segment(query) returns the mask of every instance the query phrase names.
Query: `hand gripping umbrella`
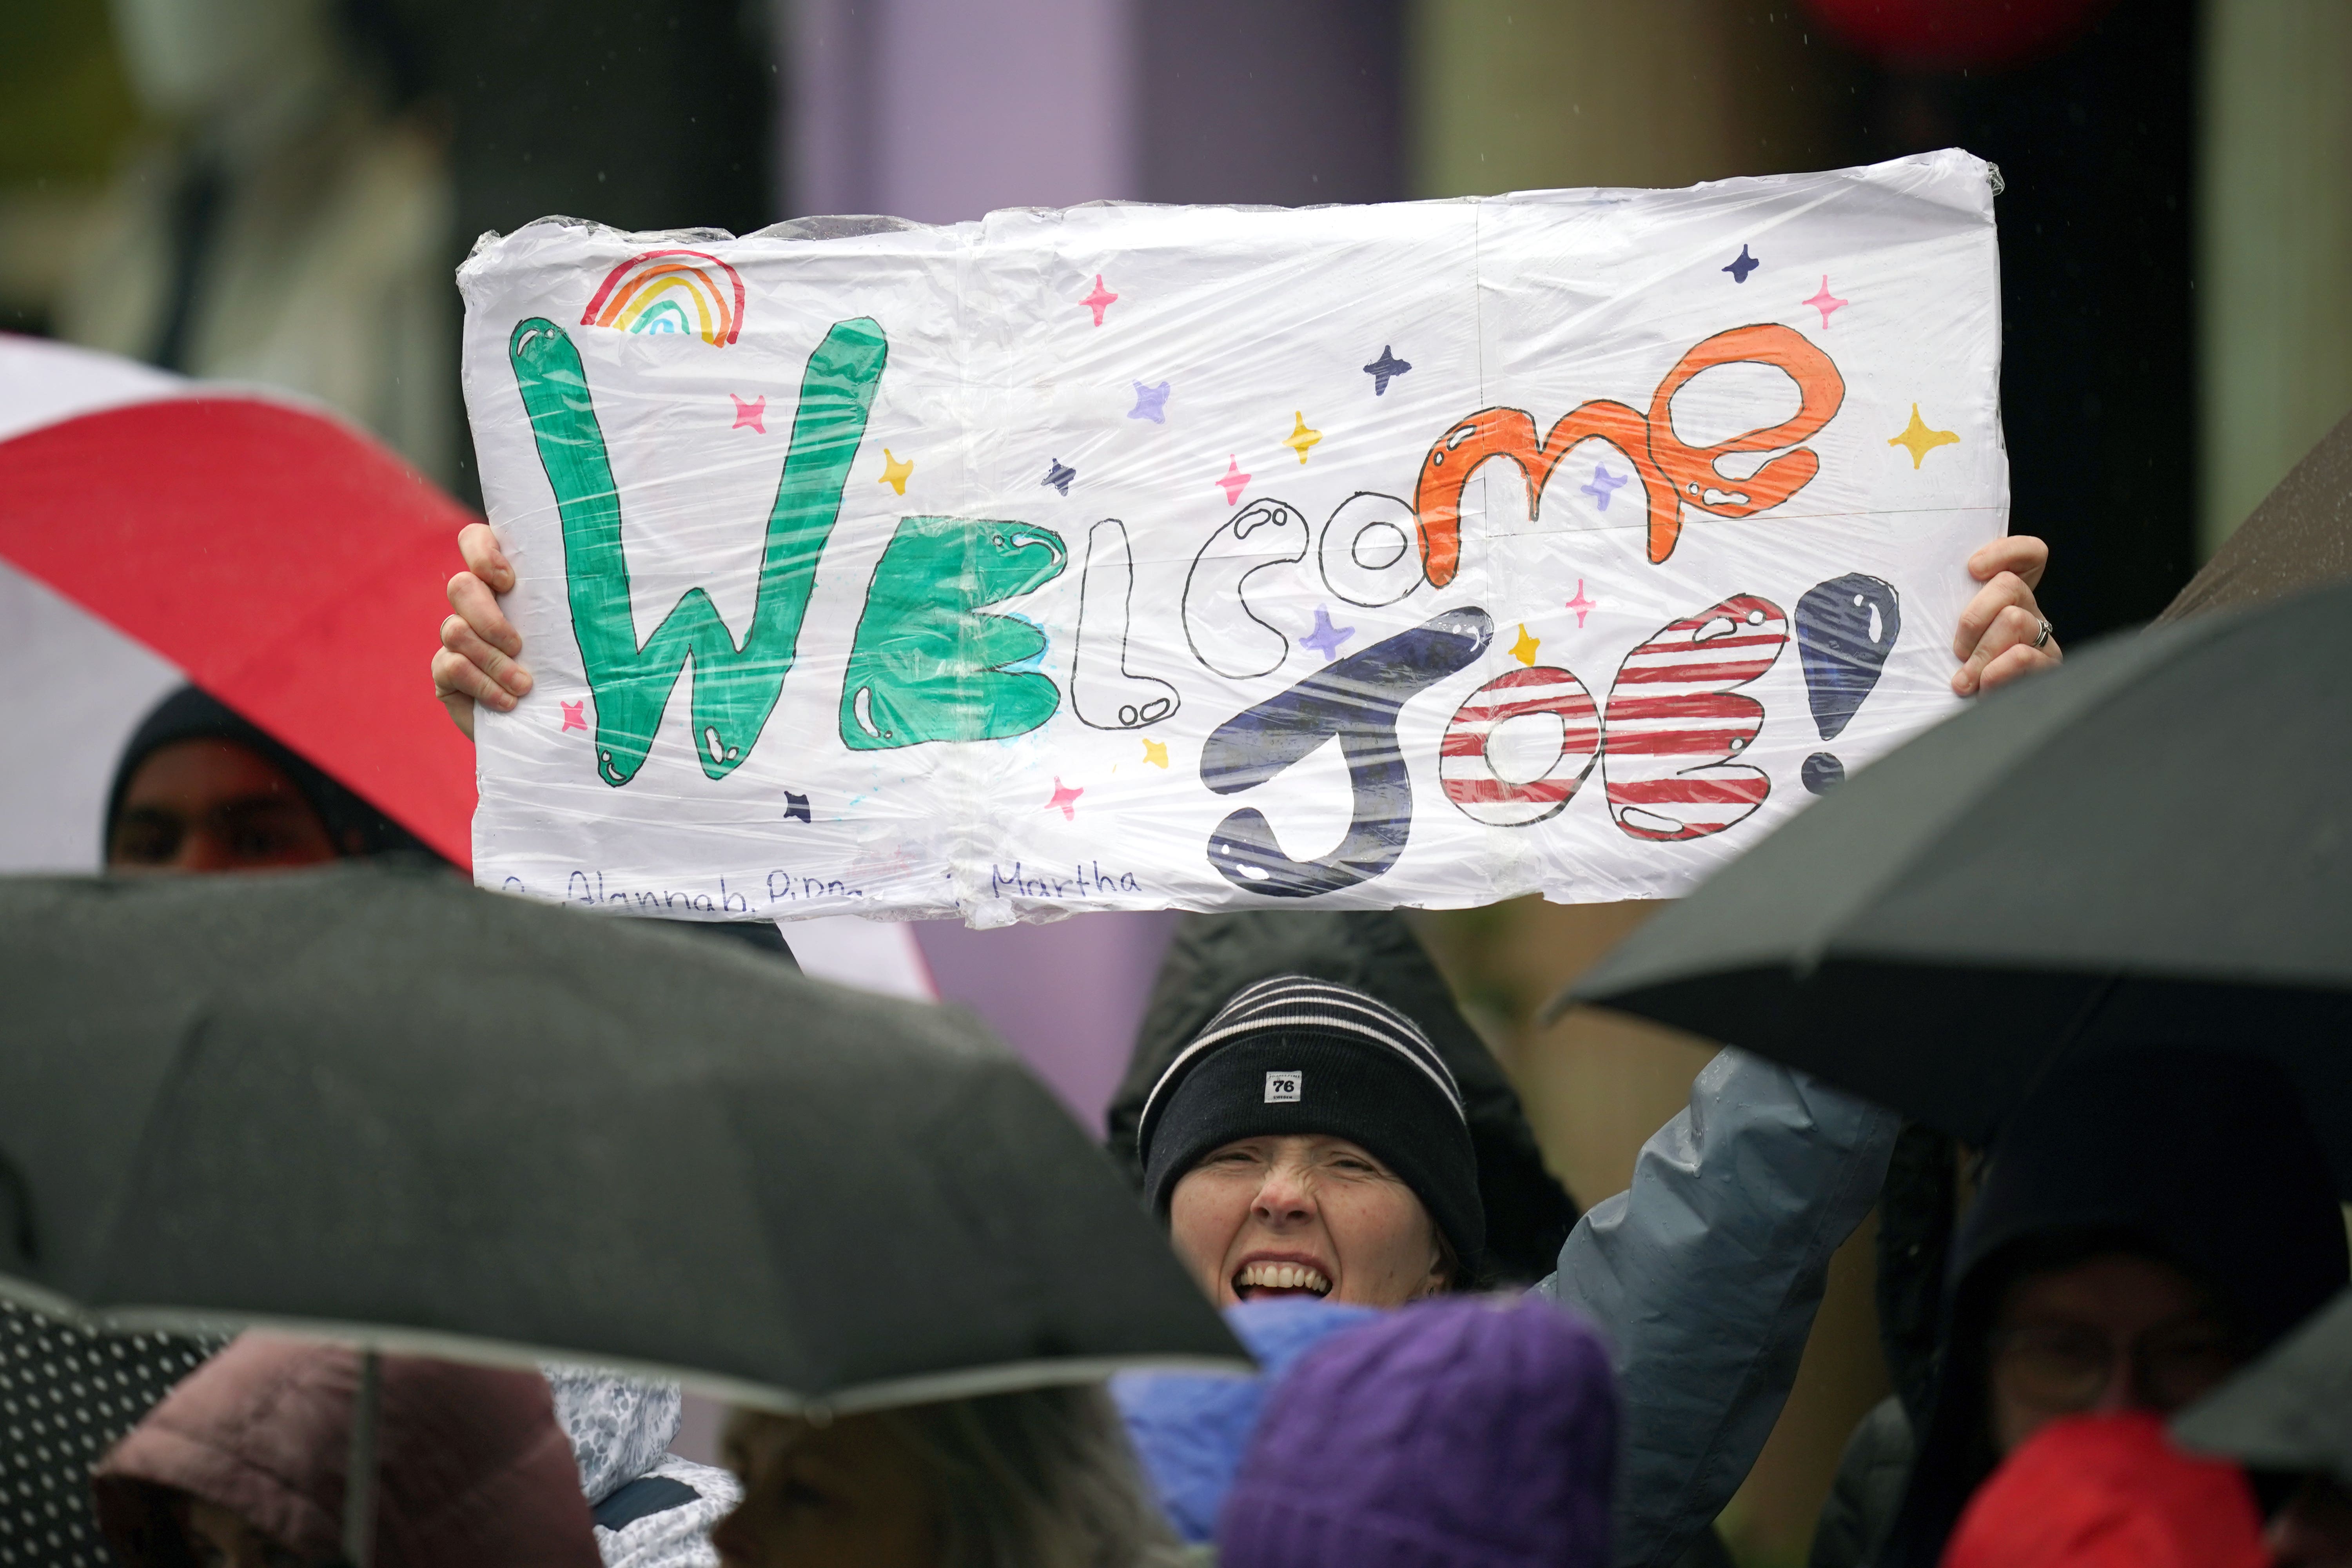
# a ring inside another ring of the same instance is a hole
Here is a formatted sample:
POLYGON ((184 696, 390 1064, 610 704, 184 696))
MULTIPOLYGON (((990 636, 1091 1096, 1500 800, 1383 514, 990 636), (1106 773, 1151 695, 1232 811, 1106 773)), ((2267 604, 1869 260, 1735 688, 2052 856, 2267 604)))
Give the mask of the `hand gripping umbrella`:
POLYGON ((2294 1077, 2348 1197, 2352 1191, 2352 584, 2336 584, 2245 614, 2209 616, 2107 642, 1976 706, 1885 757, 1655 919, 1579 981, 1570 995, 1749 1047, 1977 1142, 2056 1063, 2091 1052, 2172 1046, 2263 1053, 2294 1077))
POLYGON ((965 1015, 845 990, 684 933, 475 891, 447 875, 352 866, 314 872, 128 882, 0 879, 0 1289, 31 1305, 119 1328, 304 1325, 372 1346, 527 1365, 542 1355, 637 1369, 769 1408, 845 1411, 1087 1379, 1128 1364, 1247 1366, 1245 1358, 1101 1152, 1018 1062, 965 1015))

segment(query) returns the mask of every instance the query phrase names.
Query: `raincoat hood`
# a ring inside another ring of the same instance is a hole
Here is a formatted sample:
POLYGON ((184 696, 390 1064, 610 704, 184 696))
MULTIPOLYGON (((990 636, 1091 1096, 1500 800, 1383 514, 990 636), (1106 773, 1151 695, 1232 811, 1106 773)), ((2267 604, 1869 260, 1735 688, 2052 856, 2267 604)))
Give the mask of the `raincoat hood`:
POLYGON ((1906 1496, 1883 1562, 1904 1568, 1931 1568, 1961 1511, 1996 1462, 1988 1435, 1985 1342, 2004 1288, 2024 1271, 2065 1266, 2102 1251, 2130 1250, 2172 1264, 2210 1292, 2251 1352, 2266 1346, 2326 1301, 2347 1279, 2346 1232, 2326 1161, 2286 1078, 2265 1058, 2187 1051, 2144 1051, 2091 1058, 2056 1070, 1996 1134, 1982 1187, 1956 1239, 1947 1283, 1941 1365, 1906 1496))
POLYGON ((1546 1168, 1521 1104, 1494 1056, 1461 1012, 1435 965, 1403 919, 1393 911, 1260 911, 1183 916, 1163 963, 1126 1073, 1108 1111, 1108 1145, 1115 1160, 1140 1184, 1138 1134, 1147 1100, 1171 1064, 1241 988, 1275 975, 1295 974, 1357 988, 1402 1013, 1425 1034, 1457 1083, 1473 1146, 1484 1218, 1486 1270, 1497 1280, 1531 1283, 1549 1275, 1579 1214, 1566 1189, 1546 1168))
POLYGON ((740 1485, 730 1472, 685 1459, 667 1451, 681 1426, 683 1401, 679 1384, 624 1378, 596 1368, 549 1363, 541 1368, 551 1390, 556 1417, 571 1442, 583 1495, 590 1505, 604 1568, 719 1568, 709 1532, 740 1500, 740 1485))
MULTIPOLYGON (((182 1384, 96 1468, 93 1483, 100 1522, 124 1568, 196 1568, 175 1515, 176 1493, 193 1494, 232 1512, 308 1561, 332 1561, 339 1555, 351 1424, 359 1377, 359 1355, 348 1348, 247 1333, 182 1384)), ((376 1561, 379 1568, 600 1568, 600 1558, 570 1444, 555 1421, 548 1386, 539 1376, 390 1354, 382 1359, 376 1561)))

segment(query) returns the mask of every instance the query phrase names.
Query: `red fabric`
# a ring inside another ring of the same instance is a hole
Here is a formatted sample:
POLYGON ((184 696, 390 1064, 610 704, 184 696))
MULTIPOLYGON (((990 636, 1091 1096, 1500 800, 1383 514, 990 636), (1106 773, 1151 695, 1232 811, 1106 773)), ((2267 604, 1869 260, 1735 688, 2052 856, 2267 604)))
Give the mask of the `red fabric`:
POLYGON ((1845 43, 1882 61, 1913 68, 1952 69, 2019 65, 2053 54, 2073 42, 2105 10, 2112 0, 1809 0, 1809 11, 1827 30, 1845 43))
POLYGON ((325 416, 249 397, 164 399, 72 418, 0 443, 0 556, 176 664, 191 679, 290 746, 458 865, 470 867, 470 821, 475 801, 472 752, 433 698, 427 670, 430 633, 446 613, 444 584, 458 566, 455 533, 475 517, 377 443, 325 416))
POLYGON ((2258 1506, 2242 1470, 2226 1462, 2189 1457, 2171 1446, 2159 1418, 2144 1411, 2071 1418, 2051 1423, 2011 1455, 1969 1500, 1943 1557, 1943 1568, 2266 1568, 2258 1506))

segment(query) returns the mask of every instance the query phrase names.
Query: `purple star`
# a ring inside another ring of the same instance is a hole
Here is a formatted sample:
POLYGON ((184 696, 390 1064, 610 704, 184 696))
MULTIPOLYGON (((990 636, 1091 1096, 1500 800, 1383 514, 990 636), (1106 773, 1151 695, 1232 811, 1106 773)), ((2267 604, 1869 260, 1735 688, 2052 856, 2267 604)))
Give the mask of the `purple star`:
POLYGON ((1628 482, 1628 478, 1611 475, 1603 467, 1597 464, 1591 481, 1580 489, 1580 492, 1591 496, 1595 500, 1597 509, 1604 512, 1609 509, 1610 500, 1614 491, 1628 482))
POLYGON ((1395 358, 1391 345, 1384 345, 1381 355, 1376 360, 1361 367, 1364 373, 1373 376, 1376 396, 1383 395, 1391 380, 1412 370, 1412 363, 1395 358))
POLYGON ((1742 251, 1738 258, 1720 269, 1731 273, 1736 284, 1744 284, 1748 274, 1762 265, 1759 260, 1751 257, 1747 245, 1743 244, 1742 251))
POLYGON ((1328 662, 1337 658, 1341 645, 1355 634, 1355 627, 1338 627, 1333 625, 1327 605, 1318 605, 1315 613, 1313 630, 1297 639, 1301 646, 1318 651, 1328 662))
POLYGON ((1131 419, 1147 418, 1155 423, 1164 424, 1165 405, 1171 392, 1171 384, 1164 380, 1155 387, 1148 387, 1139 381, 1132 383, 1136 398, 1135 405, 1127 416, 1131 419))

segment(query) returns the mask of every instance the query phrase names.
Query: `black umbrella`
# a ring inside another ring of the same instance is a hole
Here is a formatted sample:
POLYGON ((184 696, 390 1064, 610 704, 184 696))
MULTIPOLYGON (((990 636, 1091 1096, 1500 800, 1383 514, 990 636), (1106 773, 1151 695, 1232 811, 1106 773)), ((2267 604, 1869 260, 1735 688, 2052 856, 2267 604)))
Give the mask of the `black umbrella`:
POLYGON ((2053 671, 1994 694, 1876 763, 1643 927, 1574 985, 1570 995, 1752 1047, 1975 1142, 2056 1061, 2095 1051, 2167 1045, 2242 1050, 2274 1056, 2298 1081, 2347 1195, 2352 1189, 2352 584, 2339 584, 2242 615, 2208 616, 2103 644, 2053 671))
POLYGON ((1029 1074, 969 1016, 832 987, 761 957, 658 928, 477 892, 431 872, 350 868, 318 872, 116 883, 41 879, 0 884, 0 1291, 116 1327, 270 1322, 318 1325, 365 1343, 497 1361, 551 1354, 677 1376, 751 1404, 853 1409, 1084 1379, 1131 1363, 1247 1363, 1106 1159, 1029 1074))
POLYGON ((2174 1419, 2173 1433, 2187 1447, 2229 1456, 2253 1468, 2326 1474, 2352 1488, 2352 1289, 2346 1290, 2257 1362, 2174 1419))

